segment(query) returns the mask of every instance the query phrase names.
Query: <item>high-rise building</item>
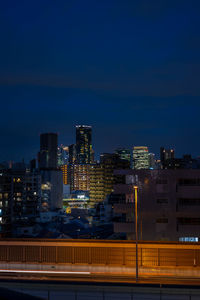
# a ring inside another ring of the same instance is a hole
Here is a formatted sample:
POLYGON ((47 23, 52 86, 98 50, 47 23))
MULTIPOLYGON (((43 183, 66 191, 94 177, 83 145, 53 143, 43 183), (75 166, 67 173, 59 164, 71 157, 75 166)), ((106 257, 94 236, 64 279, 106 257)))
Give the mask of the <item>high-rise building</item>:
POLYGON ((90 164, 92 161, 92 128, 91 126, 81 125, 77 125, 76 128, 76 162, 79 164, 90 164))
POLYGON ((115 153, 119 155, 120 159, 129 161, 130 164, 131 160, 131 154, 130 149, 123 148, 119 148, 115 150, 115 153))
POLYGON ((43 211, 51 211, 56 210, 62 208, 62 200, 63 186, 62 171, 58 168, 57 164, 58 160, 58 137, 56 133, 45 133, 40 135, 40 145, 39 162, 39 166, 41 177, 42 184, 41 187, 41 205, 43 211))
POLYGON ((58 165, 59 167, 64 165, 68 163, 69 155, 69 147, 62 145, 60 145, 57 150, 58 161, 58 165))
POLYGON ((42 211, 52 211, 63 208, 62 207, 63 187, 63 178, 62 171, 58 169, 54 170, 49 169, 47 170, 40 170, 41 175, 42 179, 41 192, 41 201, 42 211))
POLYGON ((170 161, 173 161, 175 158, 175 153, 174 149, 166 149, 163 147, 161 147, 160 150, 160 154, 161 168, 165 169, 170 161))
POLYGON ((149 168, 151 169, 155 169, 156 168, 156 164, 155 155, 154 153, 149 153, 149 168))
POLYGON ((68 165, 67 169, 68 177, 68 184, 70 184, 71 191, 81 190, 85 191, 89 191, 90 187, 90 165, 88 164, 70 164, 72 165, 68 165))
POLYGON ((70 144, 68 148, 69 148, 69 164, 74 164, 76 161, 76 145, 74 144, 70 144))
POLYGON ((56 133, 45 133, 40 135, 40 143, 39 162, 39 168, 42 169, 57 169, 57 149, 58 141, 57 143, 58 138, 56 133))
POLYGON ((61 166, 61 167, 63 178, 63 184, 66 185, 68 184, 68 178, 67 173, 68 165, 66 164, 64 165, 61 166))
POLYGON ((103 153, 105 154, 101 154, 100 159, 100 163, 98 164, 91 165, 90 174, 90 200, 91 206, 94 206, 95 204, 96 203, 104 201, 109 194, 113 192, 114 180, 114 178, 113 173, 115 169, 127 169, 131 166, 127 160, 120 159, 119 155, 117 154, 103 153))
MULTIPOLYGON (((105 169, 103 164, 98 164, 91 165, 90 174, 90 201, 92 206, 96 205, 95 204, 95 203, 102 202, 105 200, 105 190, 104 186, 105 182, 105 177, 104 173, 105 169)), ((109 181, 109 178, 108 179, 109 181)))
POLYGON ((148 147, 144 146, 137 146, 133 148, 133 168, 136 169, 149 169, 149 156, 148 147))

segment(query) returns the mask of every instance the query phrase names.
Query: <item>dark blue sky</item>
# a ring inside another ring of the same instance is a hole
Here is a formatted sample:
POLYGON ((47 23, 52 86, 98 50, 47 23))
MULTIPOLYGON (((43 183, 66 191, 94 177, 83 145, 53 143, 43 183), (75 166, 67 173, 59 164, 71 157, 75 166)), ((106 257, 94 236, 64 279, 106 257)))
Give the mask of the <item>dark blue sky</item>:
POLYGON ((69 144, 75 141, 75 125, 81 123, 93 126, 93 144, 96 152, 110 152, 119 146, 148 145, 151 152, 158 154, 160 145, 174 147, 178 156, 188 152, 195 156, 200 155, 200 31, 200 1, 170 0, 59 0, 7 0, 0 2, 0 97, 1 103, 0 134, 1 138, 0 161, 28 159, 36 155, 39 148, 39 133, 44 132, 58 132, 60 143, 69 144))

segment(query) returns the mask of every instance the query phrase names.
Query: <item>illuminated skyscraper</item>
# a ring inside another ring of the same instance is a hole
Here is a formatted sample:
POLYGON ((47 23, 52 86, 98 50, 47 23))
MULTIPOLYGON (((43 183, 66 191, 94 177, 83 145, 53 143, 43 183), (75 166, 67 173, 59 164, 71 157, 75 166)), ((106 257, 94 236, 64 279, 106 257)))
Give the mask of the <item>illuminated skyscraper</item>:
POLYGON ((81 125, 77 125, 76 128, 76 162, 79 164, 90 164, 92 161, 92 128, 91 126, 81 125))
POLYGON ((149 169, 149 158, 148 147, 142 146, 138 146, 133 148, 133 168, 136 169, 149 169))

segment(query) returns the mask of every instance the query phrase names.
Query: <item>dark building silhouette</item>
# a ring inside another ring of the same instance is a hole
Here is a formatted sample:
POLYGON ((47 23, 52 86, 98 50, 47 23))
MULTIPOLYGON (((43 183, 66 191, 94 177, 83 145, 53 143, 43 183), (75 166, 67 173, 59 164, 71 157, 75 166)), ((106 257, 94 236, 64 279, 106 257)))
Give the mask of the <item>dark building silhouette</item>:
POLYGON ((175 153, 174 149, 166 149, 163 147, 161 147, 160 150, 160 154, 161 168, 165 169, 169 161, 174 160, 175 158, 175 153))
POLYGON ((200 163, 198 159, 194 159, 188 154, 185 155, 184 154, 182 158, 171 158, 164 161, 163 166, 162 168, 165 169, 174 169, 172 170, 179 169, 199 169, 200 167, 200 163))
POLYGON ((74 164, 76 160, 76 145, 75 144, 71 144, 70 146, 69 144, 69 164, 74 164))
POLYGON ((129 163, 130 165, 131 161, 131 153, 130 149, 122 148, 117 148, 115 151, 115 153, 119 155, 120 159, 125 160, 127 160, 129 163))
POLYGON ((20 169, 17 164, 17 168, 0 170, 0 233, 0 237, 15 235, 21 226, 33 226, 36 222, 36 218, 38 217, 41 203, 41 177, 37 170, 33 171, 24 168, 20 169))
POLYGON ((92 128, 91 126, 81 125, 77 125, 76 128, 76 162, 79 164, 90 164, 92 161, 93 154, 92 153, 92 128))
POLYGON ((42 169, 57 169, 57 153, 58 141, 58 137, 56 133, 45 133, 40 135, 40 144, 39 163, 39 168, 42 169))
POLYGON ((41 205, 43 211, 53 211, 62 208, 62 192, 63 188, 62 171, 57 167, 58 157, 57 153, 58 145, 58 137, 56 133, 45 133, 40 135, 40 144, 39 163, 39 167, 42 181, 41 188, 41 205))

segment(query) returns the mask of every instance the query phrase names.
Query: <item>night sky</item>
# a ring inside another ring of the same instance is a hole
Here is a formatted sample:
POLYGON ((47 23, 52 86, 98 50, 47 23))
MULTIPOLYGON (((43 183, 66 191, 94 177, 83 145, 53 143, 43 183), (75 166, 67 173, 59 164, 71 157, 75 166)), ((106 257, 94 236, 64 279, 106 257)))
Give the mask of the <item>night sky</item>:
POLYGON ((67 145, 75 142, 75 124, 93 125, 93 144, 96 153, 111 152, 117 147, 122 146, 129 147, 141 145, 148 146, 150 151, 159 154, 159 146, 174 147, 178 157, 185 153, 191 153, 194 157, 200 155, 200 16, 200 1, 156 0, 42 0, 5 0, 0 2, 0 96, 1 102, 0 133, 1 140, 0 160, 28 160, 35 156, 39 149, 39 134, 45 132, 59 132, 59 142, 67 145))

